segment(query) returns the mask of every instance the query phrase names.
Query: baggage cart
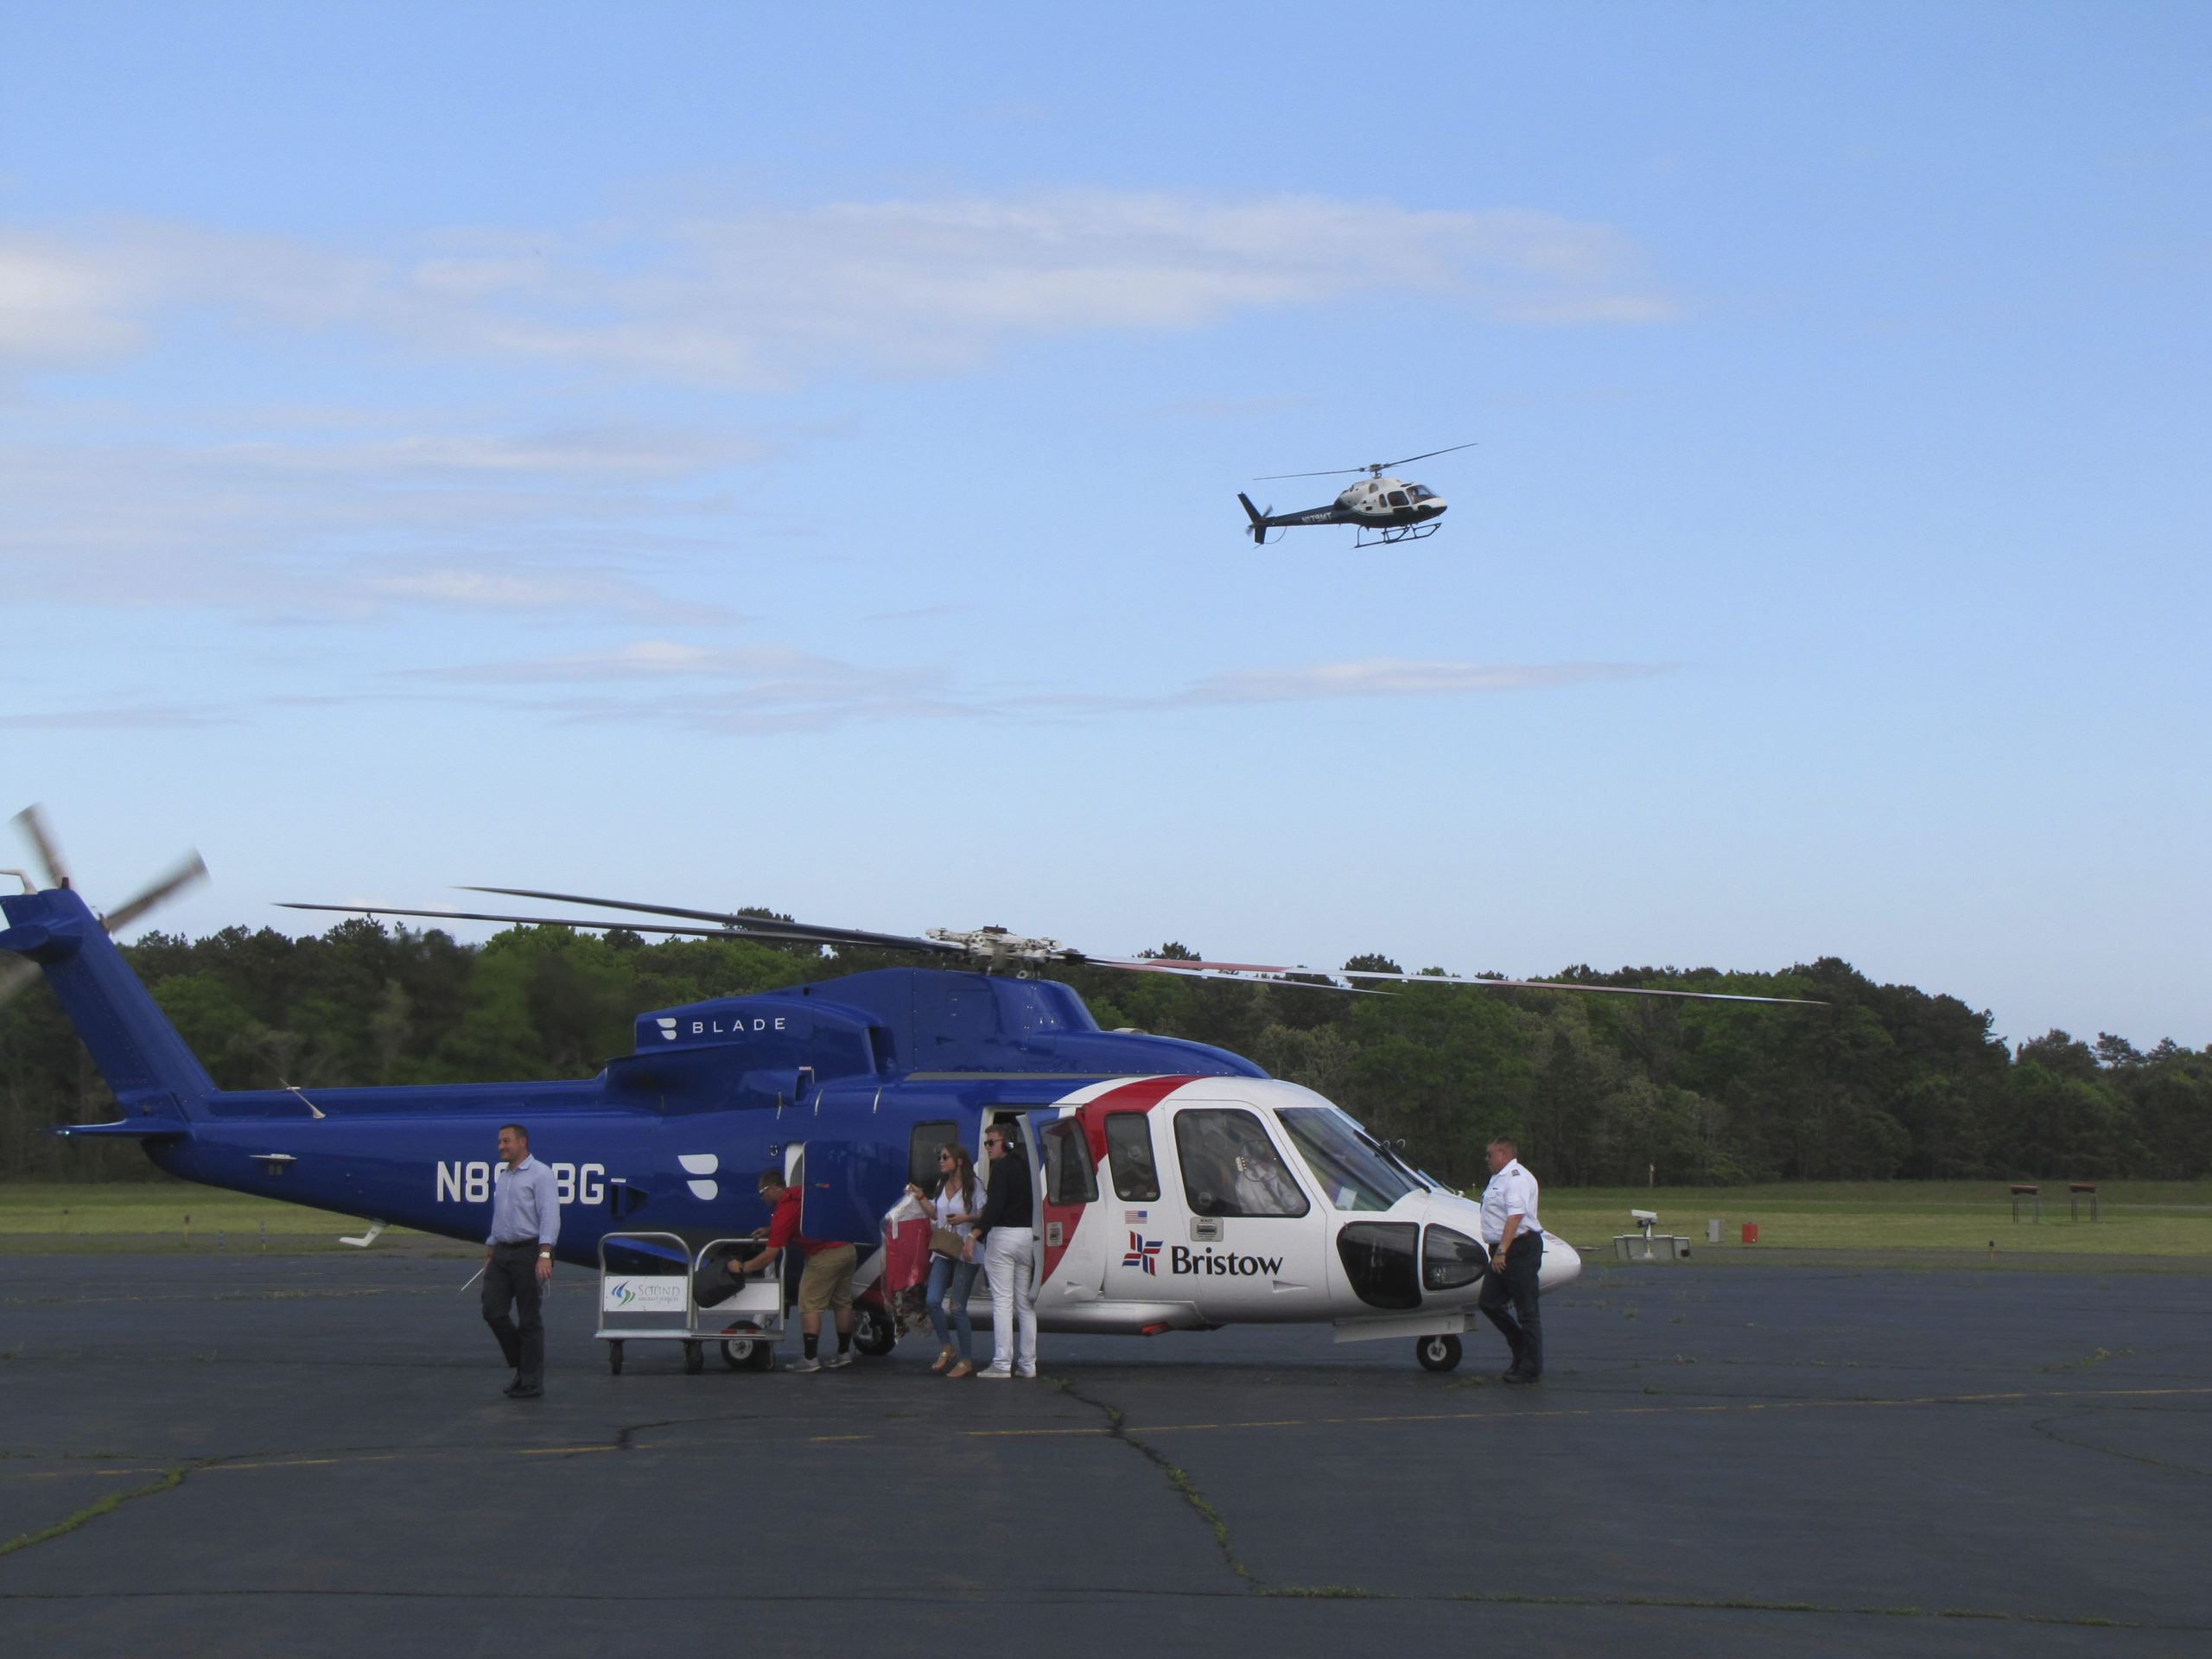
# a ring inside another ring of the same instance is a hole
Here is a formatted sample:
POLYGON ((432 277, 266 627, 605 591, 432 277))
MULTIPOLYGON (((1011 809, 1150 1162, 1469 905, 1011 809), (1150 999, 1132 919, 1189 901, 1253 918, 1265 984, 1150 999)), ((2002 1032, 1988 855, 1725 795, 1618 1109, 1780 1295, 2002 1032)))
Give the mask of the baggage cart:
POLYGON ((698 1274, 718 1247, 734 1246, 740 1255, 757 1254, 761 1245, 751 1238, 715 1238, 694 1249, 679 1234, 653 1231, 608 1233, 599 1241, 599 1325, 594 1338, 607 1343, 610 1370, 618 1376, 623 1370, 626 1344, 633 1341, 674 1341, 682 1344, 685 1372, 696 1375, 702 1370, 707 1348, 715 1346, 731 1370, 770 1370, 785 1325, 785 1299, 779 1273, 750 1275, 733 1294, 711 1306, 701 1307, 696 1300, 698 1274))

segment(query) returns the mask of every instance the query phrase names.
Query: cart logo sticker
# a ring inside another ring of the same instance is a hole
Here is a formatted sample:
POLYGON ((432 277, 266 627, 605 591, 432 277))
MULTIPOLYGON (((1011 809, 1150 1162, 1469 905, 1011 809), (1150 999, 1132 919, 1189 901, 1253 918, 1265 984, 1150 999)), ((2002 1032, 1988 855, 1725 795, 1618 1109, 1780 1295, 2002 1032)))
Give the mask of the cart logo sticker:
POLYGON ((689 1312, 686 1281, 680 1275, 663 1275, 609 1276, 602 1281, 602 1310, 610 1313, 668 1313, 682 1315, 689 1312))
POLYGON ((1130 1235, 1129 1249, 1122 1262, 1123 1267, 1137 1267, 1148 1275, 1157 1275, 1156 1260, 1162 1248, 1162 1241, 1147 1240, 1134 1230, 1130 1235))

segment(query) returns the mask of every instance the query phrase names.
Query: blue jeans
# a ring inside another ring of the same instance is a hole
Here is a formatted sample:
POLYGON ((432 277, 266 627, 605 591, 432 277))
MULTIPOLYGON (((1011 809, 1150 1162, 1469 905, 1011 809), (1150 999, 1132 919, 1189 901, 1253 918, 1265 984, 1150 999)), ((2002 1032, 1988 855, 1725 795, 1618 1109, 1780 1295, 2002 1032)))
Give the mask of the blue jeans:
POLYGON ((933 1255, 925 1297, 928 1315, 941 1347, 954 1346, 944 1306, 949 1290, 952 1310, 950 1323, 957 1325, 957 1349, 961 1360, 971 1360, 973 1332, 967 1302, 975 1279, 982 1265, 933 1255))

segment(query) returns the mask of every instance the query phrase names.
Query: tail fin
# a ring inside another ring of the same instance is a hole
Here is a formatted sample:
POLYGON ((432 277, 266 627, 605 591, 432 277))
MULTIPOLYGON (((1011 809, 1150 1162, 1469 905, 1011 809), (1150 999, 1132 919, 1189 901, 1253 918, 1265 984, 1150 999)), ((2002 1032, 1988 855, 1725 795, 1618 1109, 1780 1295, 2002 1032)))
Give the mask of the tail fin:
POLYGON ((1239 492, 1238 498, 1251 522, 1250 531, 1256 545, 1264 545, 1267 527, 1266 516, 1250 502, 1248 495, 1239 492))
POLYGON ((207 1098, 217 1091, 213 1082, 124 959, 99 920, 73 889, 58 887, 29 894, 0 896, 0 910, 10 925, 0 935, 0 948, 38 963, 101 1073, 122 1105, 126 1119, 174 1119, 181 1131, 188 1120, 204 1116, 207 1098))

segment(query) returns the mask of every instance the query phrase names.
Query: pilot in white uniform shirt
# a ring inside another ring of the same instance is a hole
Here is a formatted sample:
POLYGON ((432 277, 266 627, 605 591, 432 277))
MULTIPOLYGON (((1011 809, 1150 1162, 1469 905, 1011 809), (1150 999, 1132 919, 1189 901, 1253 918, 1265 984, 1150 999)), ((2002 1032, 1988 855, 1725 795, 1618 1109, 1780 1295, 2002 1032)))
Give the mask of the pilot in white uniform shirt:
POLYGON ((1517 1147, 1503 1137, 1491 1144, 1486 1154, 1494 1173, 1484 1193, 1479 1223, 1484 1243, 1491 1249, 1491 1270, 1483 1281, 1478 1306, 1506 1340, 1512 1361, 1502 1381, 1520 1385, 1535 1382, 1544 1369, 1539 1297, 1544 1233, 1538 1218, 1539 1184, 1517 1159, 1517 1147))
POLYGON ((1484 1243, 1496 1248, 1503 1239, 1508 1217, 1517 1215, 1522 1217, 1516 1232, 1540 1236, 1544 1232, 1538 1221, 1539 1182, 1516 1158, 1510 1159, 1491 1177, 1483 1196, 1480 1224, 1484 1243))

